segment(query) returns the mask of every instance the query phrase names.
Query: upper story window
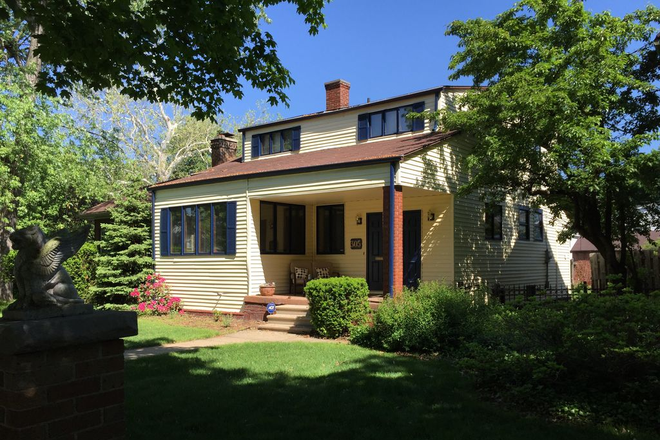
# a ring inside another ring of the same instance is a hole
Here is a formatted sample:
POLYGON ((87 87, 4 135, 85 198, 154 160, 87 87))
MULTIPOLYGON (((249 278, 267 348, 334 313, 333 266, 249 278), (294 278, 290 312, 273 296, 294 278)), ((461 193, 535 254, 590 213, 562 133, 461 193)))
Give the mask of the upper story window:
POLYGON ((502 205, 491 203, 487 203, 485 207, 485 238, 493 240, 502 240, 502 226, 503 212, 502 205))
POLYGON ((420 119, 409 120, 406 115, 411 112, 422 112, 424 109, 424 102, 420 102, 414 104, 367 114, 358 115, 358 140, 362 140, 400 133, 415 131, 419 131, 424 129, 424 121, 420 119))
POLYGON ((251 145, 253 158, 266 155, 289 151, 296 151, 300 149, 300 127, 295 127, 291 128, 252 136, 251 145))
POLYGON ((518 232, 518 238, 522 240, 526 240, 543 241, 543 213, 541 209, 531 210, 526 207, 519 207, 518 232))

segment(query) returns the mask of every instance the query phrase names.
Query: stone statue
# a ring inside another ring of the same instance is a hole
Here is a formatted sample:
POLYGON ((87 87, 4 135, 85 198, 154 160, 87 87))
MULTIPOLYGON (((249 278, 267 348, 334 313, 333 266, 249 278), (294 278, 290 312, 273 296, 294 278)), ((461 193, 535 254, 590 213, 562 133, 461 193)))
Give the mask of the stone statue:
POLYGON ((47 313, 48 317, 61 315, 87 313, 91 310, 91 306, 87 307, 79 296, 71 278, 67 272, 62 266, 63 262, 75 254, 85 242, 89 232, 89 226, 73 233, 65 231, 48 240, 38 226, 32 226, 13 232, 9 237, 12 243, 12 248, 18 250, 15 261, 14 272, 15 281, 14 290, 16 301, 9 306, 4 315, 9 319, 36 319, 47 316, 41 314, 26 316, 11 312, 24 312, 42 309, 50 309, 52 313, 47 313), (62 309, 69 309, 69 313, 61 313, 62 309))

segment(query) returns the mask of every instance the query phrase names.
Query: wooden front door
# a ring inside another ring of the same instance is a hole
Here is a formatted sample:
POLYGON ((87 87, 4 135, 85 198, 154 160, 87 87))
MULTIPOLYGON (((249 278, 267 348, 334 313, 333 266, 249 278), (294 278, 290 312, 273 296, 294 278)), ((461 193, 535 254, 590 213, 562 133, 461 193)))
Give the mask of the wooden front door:
POLYGON ((383 242, 382 231, 382 213, 367 213, 367 283, 371 291, 383 291, 383 253, 382 246, 383 242))
POLYGON ((404 211, 403 220, 403 284, 410 288, 416 288, 421 278, 421 211, 418 210, 414 211, 404 211))

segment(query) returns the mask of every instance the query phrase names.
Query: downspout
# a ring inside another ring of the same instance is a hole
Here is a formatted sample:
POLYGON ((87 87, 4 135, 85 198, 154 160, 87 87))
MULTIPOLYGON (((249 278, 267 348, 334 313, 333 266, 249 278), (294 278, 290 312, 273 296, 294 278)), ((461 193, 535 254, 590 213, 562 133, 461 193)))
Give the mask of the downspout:
MULTIPOLYGON (((438 90, 435 94, 434 108, 434 112, 437 113, 439 107, 439 103, 440 93, 438 90)), ((432 129, 433 132, 437 131, 438 128, 438 124, 437 119, 434 121, 434 125, 432 129)))
POLYGON ((152 190, 152 195, 151 199, 152 203, 151 212, 151 217, 152 229, 151 233, 152 237, 152 252, 153 268, 154 272, 156 270, 155 265, 156 259, 155 236, 155 208, 156 190, 152 190))
POLYGON ((395 199, 394 193, 395 189, 395 162, 391 162, 390 165, 389 199, 389 251, 388 255, 389 261, 388 269, 389 293, 390 298, 393 298, 394 294, 393 285, 393 271, 394 259, 394 215, 395 211, 394 207, 395 199))

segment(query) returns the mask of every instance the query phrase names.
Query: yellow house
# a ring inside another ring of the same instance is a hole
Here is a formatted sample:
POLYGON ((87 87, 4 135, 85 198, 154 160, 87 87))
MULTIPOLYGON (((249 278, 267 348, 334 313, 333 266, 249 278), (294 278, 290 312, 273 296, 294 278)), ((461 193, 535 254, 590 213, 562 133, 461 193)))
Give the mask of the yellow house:
MULTIPOLYGON (((471 138, 458 132, 443 132, 427 121, 406 119, 407 112, 447 108, 454 111, 455 96, 465 91, 466 87, 445 86, 357 105, 349 106, 350 83, 340 80, 326 83, 326 107, 324 111, 242 129, 243 156, 193 175, 153 185, 155 265, 188 309, 238 311, 246 295, 257 295, 261 284, 274 281, 277 294, 301 293, 292 282, 291 265, 315 262, 343 275, 366 278, 371 291, 391 295, 406 286, 415 287, 419 281, 436 280, 449 283, 491 283, 564 287, 570 284, 570 248, 557 242, 558 226, 552 224, 549 213, 508 200, 498 204, 485 204, 477 194, 457 198, 457 189, 469 179, 460 159, 471 149, 471 138)), ((305 277, 316 277, 320 273, 306 273, 305 277)))

